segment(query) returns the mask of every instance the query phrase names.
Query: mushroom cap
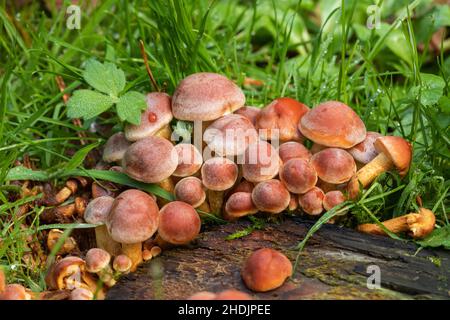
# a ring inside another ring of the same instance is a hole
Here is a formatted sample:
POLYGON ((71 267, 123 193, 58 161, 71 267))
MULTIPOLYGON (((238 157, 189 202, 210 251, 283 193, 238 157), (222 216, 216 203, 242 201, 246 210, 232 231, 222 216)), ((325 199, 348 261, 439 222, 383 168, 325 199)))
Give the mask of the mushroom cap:
POLYGON ((54 289, 61 290, 66 288, 67 286, 65 282, 65 279, 76 274, 84 272, 85 268, 85 261, 78 257, 72 256, 67 256, 54 264, 50 267, 46 276, 45 279, 47 285, 50 289, 54 289))
POLYGON ((205 291, 202 291, 195 293, 186 299, 189 300, 215 300, 216 296, 216 294, 211 292, 205 291))
POLYGON ((244 192, 251 193, 254 187, 254 184, 246 180, 241 180, 237 185, 232 188, 228 194, 228 196, 230 196, 234 193, 239 192, 244 192))
POLYGON ((281 160, 277 152, 270 143, 263 141, 257 141, 257 142, 250 144, 244 153, 243 159, 242 170, 243 177, 247 180, 255 183, 271 179, 277 175, 280 167, 281 160))
POLYGON ((102 249, 98 248, 91 248, 86 254, 85 260, 86 264, 86 270, 91 273, 96 273, 100 272, 104 269, 109 265, 111 259, 111 255, 106 251, 102 249))
POLYGON ((231 160, 226 158, 215 157, 209 159, 205 161, 201 169, 202 181, 206 188, 216 191, 223 191, 228 189, 232 187, 237 180, 238 172, 238 168, 236 164, 231 160))
POLYGON ((329 147, 350 148, 364 140, 366 136, 366 129, 364 123, 354 111, 348 106, 341 102, 335 101, 329 101, 320 104, 311 110, 303 116, 299 124, 299 129, 304 136, 316 143, 329 147))
POLYGON ((206 194, 204 190, 202 182, 199 178, 193 177, 186 177, 177 182, 174 189, 175 198, 180 201, 187 203, 191 205, 195 208, 199 207, 206 199, 206 194))
POLYGON ((94 298, 94 294, 89 290, 85 288, 75 288, 70 294, 70 300, 77 300, 81 301, 88 300, 93 300, 94 298))
POLYGON ((280 145, 278 149, 278 153, 280 158, 283 162, 287 162, 288 160, 296 158, 300 158, 308 160, 310 159, 312 155, 310 151, 302 144, 298 142, 294 141, 290 141, 284 143, 280 145))
POLYGON ((113 269, 118 272, 123 273, 128 273, 130 270, 132 266, 132 262, 130 258, 127 256, 123 254, 116 256, 113 261, 113 269))
POLYGON ((225 206, 225 218, 230 220, 242 217, 248 215, 253 214, 258 212, 258 210, 254 204, 252 198, 252 194, 245 192, 236 192, 231 195, 227 200, 225 206))
POLYGON ((280 170, 279 175, 280 179, 284 184, 289 191, 293 193, 298 194, 304 193, 313 188, 316 184, 318 179, 316 171, 314 167, 310 161, 303 159, 299 158, 295 158, 290 160, 283 164, 280 170))
POLYGON ((117 132, 110 137, 105 144, 102 157, 104 161, 109 163, 114 162, 120 162, 122 159, 126 151, 131 144, 125 137, 124 132, 117 132))
POLYGON ((434 214, 431 210, 421 207, 420 206, 419 212, 414 214, 410 214, 407 219, 407 223, 409 227, 410 232, 409 233, 412 237, 416 239, 420 239, 424 238, 431 233, 434 229, 436 219, 434 214))
POLYGON ((323 200, 325 196, 324 192, 319 188, 318 187, 314 187, 306 193, 302 195, 299 195, 299 204, 303 210, 305 212, 310 215, 318 215, 322 213, 323 211, 323 200))
POLYGON ((309 110, 307 106, 291 98, 285 97, 277 98, 261 110, 257 117, 256 126, 262 138, 268 140, 278 139, 282 141, 288 141, 292 140, 297 141, 302 141, 303 137, 298 128, 298 124, 301 119, 309 110))
POLYGON ((266 292, 278 288, 284 283, 287 278, 291 276, 293 271, 292 264, 286 256, 280 252, 269 248, 263 248, 254 252, 247 258, 241 271, 242 278, 245 284, 250 290, 258 292, 266 292))
POLYGON ((166 242, 177 245, 187 244, 196 238, 200 231, 201 225, 201 220, 195 209, 189 204, 179 201, 173 201, 162 207, 160 213, 160 222, 158 230, 158 234, 166 242))
POLYGON ((149 195, 142 191, 134 189, 130 189, 123 192, 115 199, 106 223, 109 233, 114 241, 126 244, 133 244, 142 242, 151 237, 156 231, 158 227, 159 215, 158 207, 155 200, 149 195))
POLYGON ((210 149, 220 156, 230 156, 241 155, 246 149, 248 145, 255 142, 259 139, 258 134, 252 123, 244 116, 236 114, 230 114, 223 116, 213 122, 205 131, 203 137, 204 140, 210 149))
POLYGON ((347 150, 353 157, 357 161, 362 164, 366 164, 375 158, 378 153, 375 148, 374 143, 377 138, 382 137, 382 135, 376 132, 368 131, 366 134, 366 138, 361 142, 353 147, 347 150))
POLYGON ((313 143, 310 149, 311 154, 314 154, 319 152, 322 151, 322 150, 328 148, 325 146, 321 145, 317 143, 313 143))
POLYGON ((261 211, 276 214, 281 212, 287 208, 289 204, 290 200, 290 193, 282 183, 281 181, 274 179, 261 182, 256 185, 252 192, 252 198, 253 202, 257 208, 261 211))
POLYGON ((338 184, 349 181, 356 172, 356 164, 352 156, 345 150, 337 148, 327 148, 313 155, 311 159, 311 162, 316 171, 319 178, 327 183, 338 184))
POLYGON ((409 169, 411 161, 412 155, 412 149, 411 144, 404 139, 400 137, 396 136, 384 136, 376 139, 374 143, 375 148, 379 153, 383 153, 390 158, 399 172, 400 176, 405 176, 409 169))
POLYGON ((0 268, 0 292, 4 291, 6 286, 6 277, 4 272, 1 266, 0 268))
POLYGON ((257 116, 261 110, 260 108, 252 106, 245 106, 236 110, 234 113, 237 114, 241 115, 245 117, 249 120, 250 120, 253 125, 256 126, 256 122, 257 116))
POLYGON ((114 201, 114 198, 107 196, 101 196, 91 200, 86 207, 84 214, 84 219, 87 223, 96 224, 104 224, 111 210, 112 205, 114 201))
POLYGON ((152 136, 165 126, 170 123, 173 118, 173 115, 171 109, 171 97, 165 93, 159 92, 152 92, 147 94, 146 98, 147 106, 146 110, 141 114, 141 121, 139 125, 127 124, 124 130, 126 138, 130 141, 135 141, 152 136))
POLYGON ((233 289, 229 289, 218 293, 216 295, 214 300, 252 300, 251 296, 244 292, 233 289))
POLYGON ((7 286, 6 284, 4 291, 0 293, 0 300, 31 300, 31 296, 22 285, 18 284, 8 284, 7 286))
POLYGON ((328 211, 346 200, 344 195, 341 191, 337 190, 326 192, 323 199, 323 206, 326 211, 328 211))
POLYGON ((185 177, 193 175, 201 168, 203 161, 202 155, 196 147, 193 144, 181 143, 174 146, 178 156, 178 164, 176 169, 173 173, 174 176, 181 177, 185 177))
POLYGON ((172 102, 172 112, 176 119, 182 120, 193 121, 197 120, 204 121, 209 121, 214 120, 226 114, 234 112, 245 104, 245 97, 243 92, 238 86, 226 77, 222 75, 214 73, 203 72, 189 75, 180 82, 173 95, 172 102))
POLYGON ((150 183, 158 183, 169 177, 176 169, 178 165, 178 157, 173 145, 167 140, 163 138, 155 136, 151 136, 140 140, 132 144, 127 150, 124 156, 123 164, 126 174, 139 181, 150 183))

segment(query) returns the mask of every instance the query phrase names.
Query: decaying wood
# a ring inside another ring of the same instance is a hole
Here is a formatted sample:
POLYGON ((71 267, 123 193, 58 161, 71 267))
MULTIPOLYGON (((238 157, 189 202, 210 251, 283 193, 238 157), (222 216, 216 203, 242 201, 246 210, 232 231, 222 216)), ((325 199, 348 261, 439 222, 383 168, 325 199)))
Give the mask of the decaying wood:
POLYGON ((191 246, 163 251, 161 255, 143 264, 135 273, 124 276, 108 293, 107 299, 183 299, 198 291, 204 290, 216 292, 229 288, 235 288, 252 294, 255 299, 432 299, 450 299, 450 252, 443 250, 422 250, 416 254, 417 248, 415 244, 393 240, 386 237, 362 234, 353 230, 330 225, 323 226, 309 241, 300 258, 299 266, 293 277, 280 288, 267 293, 252 293, 246 289, 241 280, 239 273, 245 259, 252 251, 262 247, 270 247, 283 251, 293 262, 297 252, 292 249, 304 236, 313 223, 299 218, 287 218, 278 224, 270 224, 263 230, 255 231, 249 236, 234 240, 225 240, 226 236, 244 228, 249 222, 241 222, 220 226, 209 227, 191 246), (371 273, 366 272, 371 265, 379 266, 381 274, 381 289, 369 289, 366 284, 371 273))

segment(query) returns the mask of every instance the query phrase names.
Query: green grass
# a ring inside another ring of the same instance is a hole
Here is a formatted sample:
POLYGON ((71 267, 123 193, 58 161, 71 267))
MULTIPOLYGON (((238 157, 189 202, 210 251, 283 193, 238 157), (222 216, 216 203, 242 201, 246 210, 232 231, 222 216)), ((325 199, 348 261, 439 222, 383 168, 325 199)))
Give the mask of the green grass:
MULTIPOLYGON (((19 204, 33 199, 14 200, 13 193, 18 190, 5 179, 16 160, 22 161, 25 154, 29 156, 39 169, 52 173, 50 182, 60 184, 64 182, 63 171, 82 168, 82 162, 74 162, 71 155, 82 147, 77 132, 91 128, 92 121, 84 122, 81 130, 70 121, 55 79, 56 74, 63 77, 69 93, 76 88, 86 87, 81 76, 84 61, 93 57, 101 61, 112 61, 125 71, 129 88, 145 93, 152 90, 139 49, 139 39, 143 40, 158 86, 171 93, 182 78, 194 72, 211 71, 223 73, 241 85, 247 77, 263 80, 264 86, 244 86, 248 105, 263 106, 278 96, 291 96, 312 107, 322 101, 338 99, 348 104, 357 111, 371 131, 402 136, 410 140, 414 147, 414 160, 409 174, 402 180, 393 172, 381 176, 365 198, 352 206, 352 214, 344 223, 349 226, 378 219, 383 220, 418 209, 417 196, 422 198, 424 206, 434 210, 439 228, 448 224, 449 206, 449 172, 450 74, 449 39, 442 41, 442 52, 436 56, 429 47, 429 39, 438 28, 450 26, 450 11, 447 7, 432 5, 431 0, 413 1, 384 0, 381 15, 381 29, 368 30, 366 9, 373 1, 293 0, 228 1, 222 0, 113 1, 106 0, 96 9, 83 10, 81 30, 66 30, 64 10, 44 12, 37 1, 19 11, 6 5, 11 1, 2 0, 0 12, 0 179, 0 265, 5 265, 10 281, 18 281, 36 290, 44 288, 43 268, 29 268, 23 261, 26 235, 37 241, 41 235, 39 216, 45 208, 39 207, 21 217, 17 215, 19 204), (424 50, 417 51, 417 43, 424 43, 424 50), (27 228, 19 227, 26 222, 27 228)), ((111 126, 113 132, 122 129, 119 120, 109 114, 96 118, 97 124, 111 126)), ((103 143, 107 137, 99 133, 88 132, 87 144, 103 143)))

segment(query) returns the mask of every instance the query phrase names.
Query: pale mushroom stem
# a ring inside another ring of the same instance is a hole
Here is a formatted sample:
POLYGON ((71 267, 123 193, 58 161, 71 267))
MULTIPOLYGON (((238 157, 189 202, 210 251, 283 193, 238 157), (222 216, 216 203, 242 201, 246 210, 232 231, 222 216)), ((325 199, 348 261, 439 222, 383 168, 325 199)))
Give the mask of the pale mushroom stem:
POLYGON ((172 131, 169 124, 168 124, 164 126, 161 129, 155 133, 155 136, 157 136, 165 139, 171 141, 172 131))
MULTIPOLYGON (((409 229, 408 222, 407 224, 408 214, 403 216, 398 217, 382 222, 382 223, 388 230, 396 234, 408 231, 409 229)), ((365 233, 377 235, 386 235, 383 229, 376 224, 362 224, 357 227, 358 231, 365 233)))
POLYGON ((349 181, 348 188, 349 196, 352 200, 357 197, 359 189, 359 182, 363 188, 367 186, 376 179, 376 177, 392 168, 393 164, 392 160, 387 156, 383 153, 380 153, 371 161, 359 170, 357 172, 353 178, 349 181))
POLYGON ((205 200, 201 205, 196 208, 197 209, 204 212, 210 213, 211 211, 209 204, 205 200))
MULTIPOLYGON (((158 186, 164 190, 170 193, 170 194, 174 194, 174 183, 171 177, 169 177, 158 183, 158 186)), ((158 198, 159 205, 162 206, 170 202, 169 200, 159 197, 158 198)))
POLYGON ((112 239, 108 232, 106 225, 100 225, 102 226, 97 226, 95 229, 95 233, 96 237, 97 247, 106 251, 112 256, 116 256, 120 254, 121 250, 121 245, 117 242, 112 239))
POLYGON ((138 242, 140 243, 130 244, 122 244, 122 254, 124 254, 129 257, 132 262, 132 265, 130 271, 133 272, 136 270, 138 265, 143 262, 142 253, 142 243, 138 242))
POLYGON ((209 201, 210 212, 211 212, 216 215, 220 215, 223 204, 224 196, 224 191, 220 191, 208 190, 207 193, 208 203, 209 201))

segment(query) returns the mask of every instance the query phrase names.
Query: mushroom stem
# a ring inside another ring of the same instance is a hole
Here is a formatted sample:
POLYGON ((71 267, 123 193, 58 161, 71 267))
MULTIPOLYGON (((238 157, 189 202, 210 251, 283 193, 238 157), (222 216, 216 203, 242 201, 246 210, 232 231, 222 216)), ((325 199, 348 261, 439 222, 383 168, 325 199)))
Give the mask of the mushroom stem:
POLYGON ((120 254, 121 250, 121 248, 120 243, 117 242, 112 239, 108 232, 106 225, 100 225, 95 228, 95 231, 97 247, 106 251, 112 256, 116 256, 120 254))
POLYGON ((359 170, 355 174, 348 184, 348 188, 349 198, 354 199, 357 197, 359 189, 359 184, 360 182, 363 188, 369 185, 373 181, 381 174, 389 170, 393 165, 393 163, 391 159, 383 153, 380 153, 371 161, 359 170))
MULTIPOLYGON (((385 221, 382 224, 390 231, 396 234, 403 232, 407 232, 412 237, 416 239, 420 239, 425 237, 429 234, 434 230, 435 219, 435 215, 431 210, 424 208, 420 208, 418 213, 411 213, 385 221)), ((378 225, 374 224, 362 224, 357 227, 360 232, 379 235, 387 235, 378 225)))
POLYGON ((205 200, 201 205, 196 208, 197 209, 204 212, 209 213, 211 212, 211 209, 207 201, 205 200))
POLYGON ((210 213, 211 212, 216 215, 220 215, 223 204, 224 196, 224 191, 221 191, 207 190, 207 196, 209 204, 210 209, 210 213))
POLYGON ((130 271, 133 272, 136 270, 138 265, 143 262, 142 253, 142 243, 138 242, 140 243, 130 244, 122 244, 122 254, 124 254, 129 257, 132 262, 132 265, 130 271))
MULTIPOLYGON (((172 194, 174 194, 174 190, 175 188, 174 183, 171 177, 169 177, 165 179, 158 183, 158 186, 164 190, 172 194)), ((158 198, 158 203, 161 207, 162 206, 170 202, 169 200, 159 197, 158 198)))
POLYGON ((172 131, 169 124, 168 124, 164 126, 159 130, 154 135, 165 139, 171 141, 172 131))

